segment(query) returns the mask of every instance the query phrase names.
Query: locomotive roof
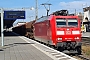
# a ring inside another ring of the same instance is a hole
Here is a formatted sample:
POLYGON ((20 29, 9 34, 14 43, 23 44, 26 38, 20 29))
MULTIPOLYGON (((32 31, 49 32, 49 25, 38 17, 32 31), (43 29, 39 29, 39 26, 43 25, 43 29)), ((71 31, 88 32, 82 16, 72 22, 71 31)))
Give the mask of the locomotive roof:
POLYGON ((39 18, 36 22, 41 22, 42 21, 49 20, 49 17, 51 16, 43 16, 39 18))
POLYGON ((78 16, 72 16, 74 15, 70 16, 66 15, 68 16, 63 16, 57 15, 59 16, 54 15, 50 15, 48 16, 43 16, 39 18, 36 22, 37 24, 37 22, 41 22, 46 20, 50 20, 52 16, 55 16, 57 18, 78 18, 78 16))

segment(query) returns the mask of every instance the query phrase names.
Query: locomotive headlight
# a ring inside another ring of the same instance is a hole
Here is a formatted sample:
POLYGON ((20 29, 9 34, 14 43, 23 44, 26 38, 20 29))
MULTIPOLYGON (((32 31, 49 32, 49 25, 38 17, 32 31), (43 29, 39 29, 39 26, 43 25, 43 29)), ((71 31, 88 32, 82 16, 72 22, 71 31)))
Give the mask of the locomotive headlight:
POLYGON ((76 38, 79 39, 79 37, 76 38))
POLYGON ((57 38, 58 40, 62 40, 62 38, 57 38))
POLYGON ((74 39, 79 39, 79 37, 75 37, 74 39))
POLYGON ((64 31, 57 31, 57 33, 56 31, 57 35, 64 35, 64 31))
POLYGON ((78 31, 72 31, 72 34, 80 34, 80 32, 78 31))
POLYGON ((76 40, 76 36, 74 39, 76 40))

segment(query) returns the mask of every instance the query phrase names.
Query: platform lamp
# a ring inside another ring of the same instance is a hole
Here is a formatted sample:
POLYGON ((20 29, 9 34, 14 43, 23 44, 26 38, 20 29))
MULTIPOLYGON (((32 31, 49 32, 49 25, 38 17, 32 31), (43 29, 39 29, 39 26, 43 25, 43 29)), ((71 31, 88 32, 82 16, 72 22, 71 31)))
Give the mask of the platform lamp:
POLYGON ((48 3, 44 3, 40 5, 44 5, 44 6, 47 11, 47 17, 50 10, 50 4, 51 5, 53 5, 48 3), (49 6, 49 7, 45 7, 48 6, 49 6))

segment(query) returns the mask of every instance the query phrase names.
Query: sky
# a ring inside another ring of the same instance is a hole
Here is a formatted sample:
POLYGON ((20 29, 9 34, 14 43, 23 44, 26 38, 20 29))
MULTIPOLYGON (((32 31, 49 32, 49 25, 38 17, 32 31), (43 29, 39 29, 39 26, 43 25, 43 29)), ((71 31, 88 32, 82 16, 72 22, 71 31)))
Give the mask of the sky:
MULTIPOLYGON (((68 13, 75 13, 75 8, 77 13, 84 11, 83 10, 82 8, 89 6, 90 6, 90 0, 37 0, 38 2, 38 18, 40 18, 42 16, 46 16, 46 10, 44 6, 40 4, 47 3, 53 4, 51 6, 50 4, 50 9, 49 14, 51 14, 51 13, 56 11, 59 10, 66 9, 70 12, 68 13)), ((15 22, 22 22, 20 21, 28 22, 35 19, 35 9, 31 10, 29 8, 33 7, 34 9, 36 5, 34 4, 36 4, 36 0, 0 0, 0 8, 8 9, 9 10, 13 8, 14 9, 21 8, 19 9, 23 8, 27 8, 25 9, 26 13, 26 19, 19 19, 15 22)), ((47 8, 49 7, 47 6, 46 6, 47 8)))

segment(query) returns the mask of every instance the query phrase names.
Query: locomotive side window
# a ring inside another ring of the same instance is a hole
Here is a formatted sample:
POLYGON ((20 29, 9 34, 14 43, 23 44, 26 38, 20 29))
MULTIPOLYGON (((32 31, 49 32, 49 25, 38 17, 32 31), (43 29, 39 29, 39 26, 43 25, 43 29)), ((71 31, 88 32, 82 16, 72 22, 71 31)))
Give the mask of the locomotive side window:
POLYGON ((57 27, 61 27, 66 26, 66 19, 62 18, 57 18, 56 21, 57 27))
POLYGON ((77 19, 67 19, 68 21, 68 26, 78 26, 78 22, 77 19))

